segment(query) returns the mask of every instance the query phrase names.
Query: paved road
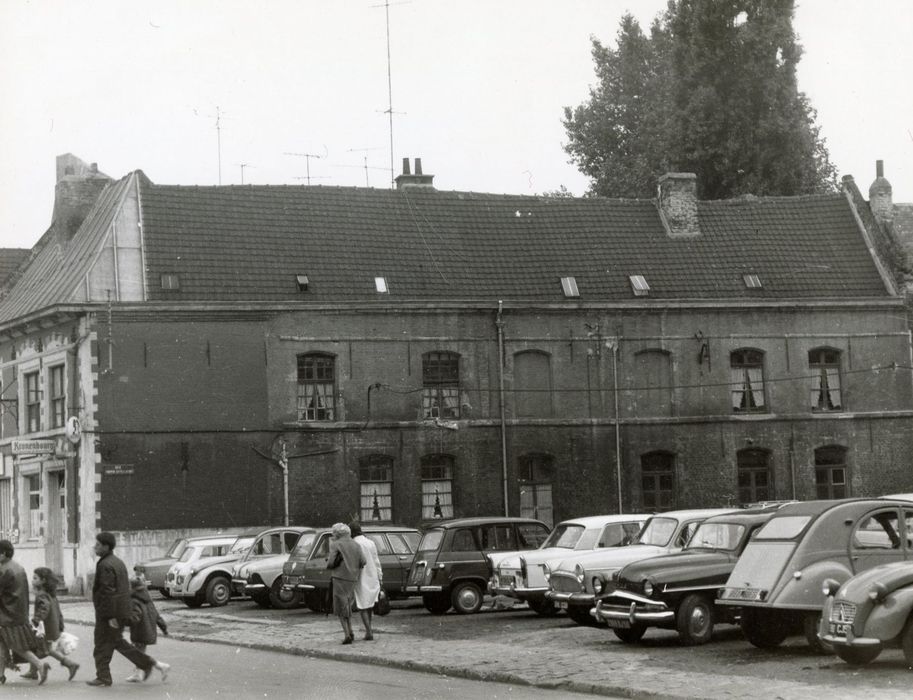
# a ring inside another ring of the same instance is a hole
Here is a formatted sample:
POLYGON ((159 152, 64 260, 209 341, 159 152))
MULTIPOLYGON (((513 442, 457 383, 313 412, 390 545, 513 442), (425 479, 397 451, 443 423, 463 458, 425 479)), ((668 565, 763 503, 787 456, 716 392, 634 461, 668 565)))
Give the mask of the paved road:
MULTIPOLYGON (((851 668, 835 657, 810 654, 801 638, 792 639, 780 649, 761 651, 744 642, 737 627, 720 626, 712 643, 701 647, 681 647, 674 632, 650 630, 640 645, 623 645, 607 630, 580 627, 565 617, 541 618, 524 607, 507 610, 487 609, 476 615, 431 616, 419 604, 395 602, 392 614, 378 621, 375 642, 340 646, 341 634, 336 619, 302 609, 286 611, 262 610, 249 601, 236 601, 223 608, 190 610, 178 602, 160 601, 159 605, 176 636, 285 650, 296 654, 460 675, 471 678, 532 684, 536 686, 630 697, 708 698, 782 698, 794 700, 861 697, 908 698, 913 676, 898 649, 886 651, 873 665, 860 669, 851 668)), ((64 616, 91 620, 91 605, 86 603, 64 604, 64 616)))

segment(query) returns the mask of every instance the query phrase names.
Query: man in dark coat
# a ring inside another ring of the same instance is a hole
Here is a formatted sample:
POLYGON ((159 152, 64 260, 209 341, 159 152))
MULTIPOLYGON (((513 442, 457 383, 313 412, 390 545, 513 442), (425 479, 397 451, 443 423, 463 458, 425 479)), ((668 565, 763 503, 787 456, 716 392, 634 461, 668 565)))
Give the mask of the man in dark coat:
POLYGON ((30 623, 29 604, 29 583, 27 575, 22 567, 13 561, 14 547, 9 540, 0 540, 0 685, 6 682, 5 671, 10 651, 14 652, 29 662, 38 672, 39 683, 43 684, 46 680, 49 667, 47 663, 41 662, 35 654, 36 640, 30 623))
POLYGON ((164 671, 162 667, 155 659, 140 651, 123 637, 123 631, 131 616, 130 583, 125 564, 112 553, 116 543, 114 535, 108 532, 101 532, 96 537, 95 552, 98 558, 93 589, 93 602, 95 609, 94 656, 96 667, 96 678, 86 683, 91 686, 109 686, 113 683, 110 668, 110 663, 115 649, 142 671, 142 680, 146 680, 154 667, 164 671))

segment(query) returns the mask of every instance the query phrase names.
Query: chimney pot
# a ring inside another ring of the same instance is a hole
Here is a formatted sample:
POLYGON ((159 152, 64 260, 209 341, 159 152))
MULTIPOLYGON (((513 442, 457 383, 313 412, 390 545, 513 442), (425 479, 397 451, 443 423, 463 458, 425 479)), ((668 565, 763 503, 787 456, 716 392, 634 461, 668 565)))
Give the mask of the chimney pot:
POLYGON ((876 160, 876 178, 871 185, 869 189, 869 206, 873 214, 878 221, 883 224, 890 224, 893 220, 893 210, 892 187, 890 183, 884 176, 883 160, 876 160))
POLYGON ((883 160, 876 160, 876 177, 884 177, 883 160))
POLYGON ((415 158, 415 174, 418 175, 422 175, 422 167, 421 158, 415 158))
POLYGON ((94 162, 90 164, 89 168, 89 172, 92 174, 97 174, 98 170, 98 167, 96 162, 94 162))
POLYGON ((411 175, 410 165, 410 161, 408 157, 404 157, 402 160, 402 175, 411 175))
POLYGON ((413 175, 410 171, 408 158, 403 158, 403 173, 395 178, 396 189, 414 188, 419 189, 433 190, 433 175, 429 175, 423 174, 421 160, 420 158, 415 158, 415 172, 413 175))

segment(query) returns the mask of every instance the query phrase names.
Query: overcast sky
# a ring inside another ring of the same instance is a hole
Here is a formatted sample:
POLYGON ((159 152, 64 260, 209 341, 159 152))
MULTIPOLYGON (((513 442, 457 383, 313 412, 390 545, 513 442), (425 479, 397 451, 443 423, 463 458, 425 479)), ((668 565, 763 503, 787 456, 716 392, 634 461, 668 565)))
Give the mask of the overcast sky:
MULTIPOLYGON (((390 184, 387 54, 384 0, 154 0, 0 0, 0 247, 31 247, 51 223, 56 155, 71 152, 115 178, 140 168, 157 184, 215 185, 220 179, 218 134, 221 138, 221 183, 232 184, 244 183, 305 185, 309 162, 311 184, 384 187, 390 184), (322 157, 309 159, 285 153, 309 153, 322 157)), ((594 79, 590 35, 612 44, 623 12, 630 9, 646 28, 666 0, 391 0, 390 19, 395 170, 399 173, 403 156, 420 157, 438 189, 534 194, 562 186, 581 195, 588 184, 563 151, 562 107, 583 102, 594 79)), ((839 174, 853 174, 865 194, 875 174, 875 159, 883 159, 896 202, 913 202, 913 5, 911 0, 799 0, 794 26, 806 51, 799 68, 800 89, 809 95, 839 174)))

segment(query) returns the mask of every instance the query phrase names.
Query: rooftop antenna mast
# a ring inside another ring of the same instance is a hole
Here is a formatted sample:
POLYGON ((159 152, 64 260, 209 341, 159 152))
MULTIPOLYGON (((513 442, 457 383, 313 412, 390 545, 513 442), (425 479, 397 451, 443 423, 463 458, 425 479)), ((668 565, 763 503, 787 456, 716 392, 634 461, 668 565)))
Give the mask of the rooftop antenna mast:
POLYGON ((307 153, 303 153, 285 152, 284 155, 300 157, 304 157, 306 160, 306 176, 307 184, 310 185, 310 180, 311 180, 309 164, 311 158, 321 159, 324 156, 320 155, 307 153))
POLYGON ((237 164, 240 168, 241 181, 241 185, 245 184, 244 183, 244 169, 247 167, 255 167, 248 163, 237 163, 237 164))
MULTIPOLYGON (((389 10, 390 4, 389 0, 385 0, 384 5, 386 20, 386 37, 387 59, 388 95, 388 108, 384 111, 388 114, 389 122, 390 156, 390 180, 391 188, 395 188, 394 153, 393 120, 392 81, 390 29, 389 10)), ((376 5, 373 7, 380 7, 380 5, 376 5)))
MULTIPOLYGON (((382 170, 386 170, 386 168, 377 168, 368 166, 368 160, 367 151, 381 150, 378 148, 362 148, 360 149, 348 149, 348 152, 362 152, 363 154, 364 167, 366 182, 366 187, 370 187, 369 178, 369 169, 382 170)), ((354 168, 359 166, 350 166, 354 168)))
POLYGON ((221 187, 221 141, 220 137, 221 127, 221 112, 219 107, 217 104, 216 109, 215 126, 217 133, 218 166, 218 183, 221 187))

